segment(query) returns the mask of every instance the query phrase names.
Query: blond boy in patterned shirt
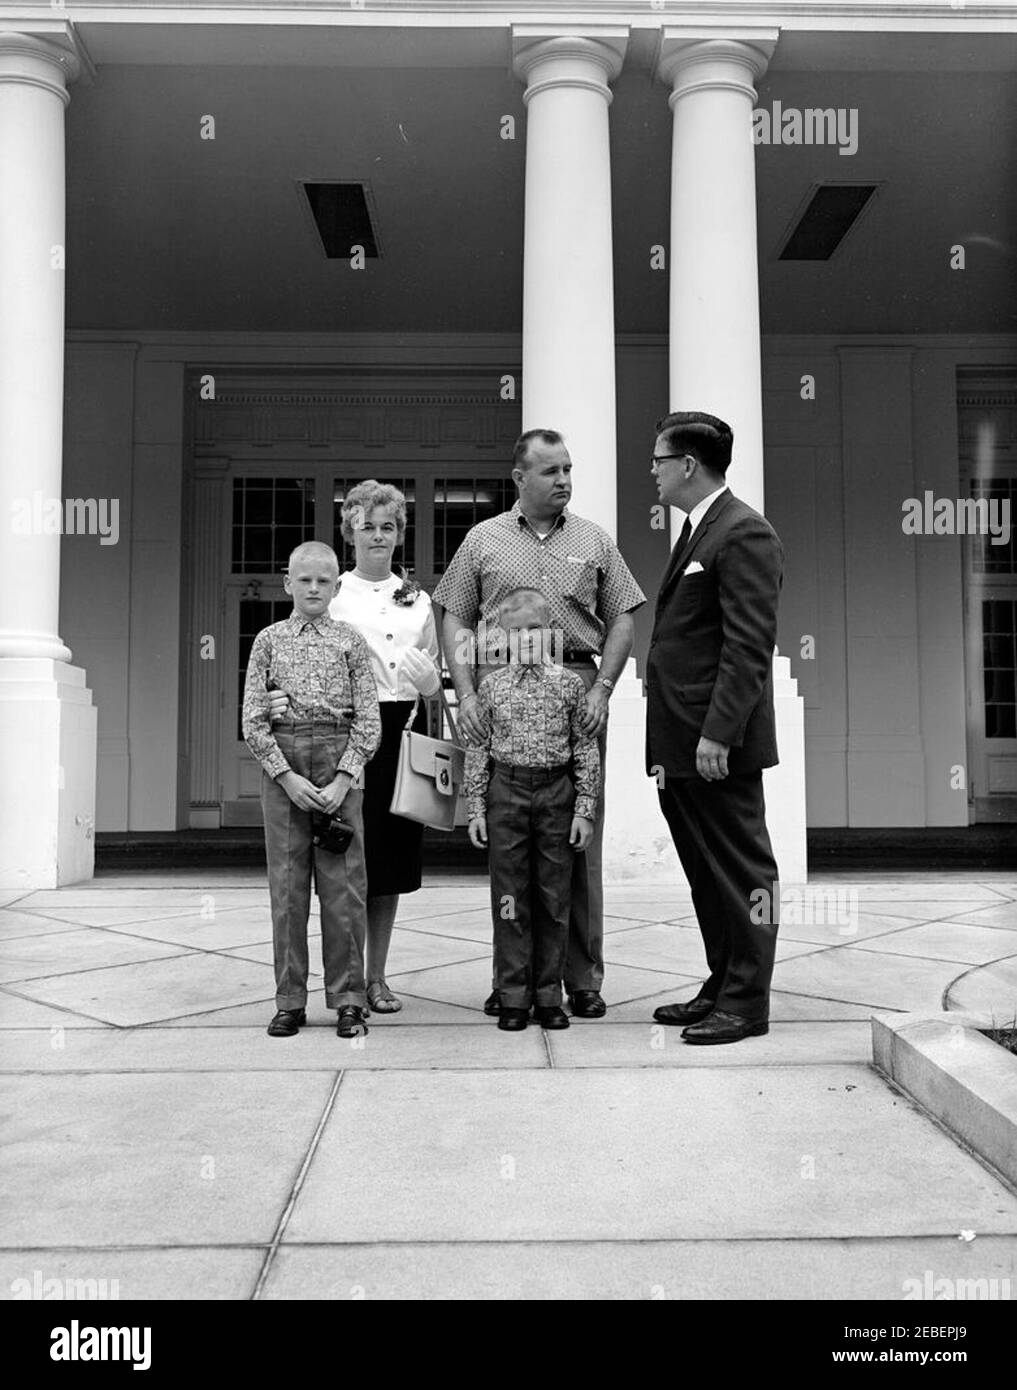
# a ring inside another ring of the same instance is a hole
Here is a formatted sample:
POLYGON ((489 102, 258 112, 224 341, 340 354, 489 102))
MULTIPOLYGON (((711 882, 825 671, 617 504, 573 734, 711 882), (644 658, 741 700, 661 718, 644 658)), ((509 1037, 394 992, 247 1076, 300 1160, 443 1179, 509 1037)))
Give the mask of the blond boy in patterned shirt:
POLYGON ((494 984, 500 999, 498 1028, 507 1031, 526 1029, 531 1005, 537 1021, 545 1028, 568 1028, 561 988, 569 932, 570 894, 574 854, 585 851, 592 838, 600 787, 600 757, 596 737, 582 730, 586 706, 584 681, 574 672, 554 663, 547 600, 539 590, 520 588, 509 593, 500 604, 499 625, 508 636, 508 664, 486 675, 478 689, 478 712, 488 733, 482 743, 467 750, 464 789, 468 801, 470 841, 478 848, 488 844, 494 933, 494 984))
POLYGON ((351 1038, 367 1031, 364 950, 366 931, 366 869, 363 844, 362 791, 355 783, 380 743, 381 729, 378 697, 367 644, 354 627, 329 617, 328 606, 336 591, 339 569, 335 551, 320 542, 306 542, 291 553, 284 585, 295 605, 291 616, 262 630, 255 639, 248 662, 243 707, 243 737, 263 768, 262 799, 273 929, 277 1013, 268 1027, 269 1036, 293 1036, 306 1021, 308 962, 307 926, 309 913, 312 858, 320 906, 326 1005, 338 1011, 338 1035, 351 1038), (316 835, 337 815, 353 833, 345 852, 317 844, 316 835), (287 718, 273 725, 270 720, 270 693, 281 689, 290 697, 287 718))

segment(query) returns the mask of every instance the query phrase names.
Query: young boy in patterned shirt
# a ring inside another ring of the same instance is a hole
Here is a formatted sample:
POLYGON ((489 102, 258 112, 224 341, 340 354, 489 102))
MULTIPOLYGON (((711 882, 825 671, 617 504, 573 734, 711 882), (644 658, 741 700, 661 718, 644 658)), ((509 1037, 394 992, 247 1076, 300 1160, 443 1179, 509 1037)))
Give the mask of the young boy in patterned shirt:
POLYGON ((488 732, 483 744, 467 749, 464 788, 469 803, 469 838, 478 849, 488 843, 494 932, 494 984, 500 1000, 499 1028, 508 1031, 526 1029, 531 1005, 536 1019, 544 1028, 567 1028, 570 1022, 562 1007, 562 978, 568 941, 573 854, 590 844, 600 789, 600 757, 596 739, 582 732, 586 688, 577 673, 553 662, 548 602, 539 590, 520 588, 508 593, 499 608, 499 627, 508 635, 508 664, 486 675, 478 689, 478 711, 488 732))
POLYGON ((283 586, 293 599, 293 615, 260 631, 254 641, 247 668, 243 708, 243 734, 263 769, 262 800, 272 917, 277 1011, 267 1030, 271 1037, 293 1036, 306 1021, 308 962, 307 930, 313 853, 316 888, 320 902, 326 1005, 338 1011, 338 1036, 354 1037, 367 1031, 364 949, 366 934, 366 868, 363 843, 362 790, 353 784, 380 744, 381 728, 377 690, 366 642, 352 626, 331 619, 327 609, 336 589, 339 569, 335 551, 320 542, 306 542, 291 553, 283 586), (314 839, 331 818, 339 815, 353 833, 345 852, 326 849, 314 839), (270 691, 285 690, 290 701, 286 719, 273 725, 270 720, 270 691))

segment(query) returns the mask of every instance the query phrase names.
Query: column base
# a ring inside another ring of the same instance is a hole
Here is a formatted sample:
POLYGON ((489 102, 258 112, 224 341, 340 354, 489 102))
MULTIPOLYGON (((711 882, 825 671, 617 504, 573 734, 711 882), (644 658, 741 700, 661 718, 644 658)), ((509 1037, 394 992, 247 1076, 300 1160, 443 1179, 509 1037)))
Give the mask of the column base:
POLYGON ((603 848, 603 882, 627 882, 681 884, 685 881, 666 822, 660 810, 655 781, 645 773, 646 699, 642 680, 637 677, 635 660, 630 658, 611 696, 606 775, 606 803, 603 848))
POLYGON ((774 701, 779 762, 778 766, 764 770, 764 792, 767 824, 782 886, 803 885, 807 882, 806 785, 804 728, 804 700, 797 692, 797 681, 791 675, 790 658, 777 654, 773 663, 774 701))
POLYGON ((94 837, 97 713, 82 669, 63 662, 39 658, 7 658, 0 660, 0 723, 4 733, 4 791, 0 799, 0 892, 25 892, 53 888, 92 878, 94 870, 94 837))
MULTIPOLYGON (((637 881, 643 883, 677 884, 686 882, 666 823, 660 811, 654 781, 645 774, 646 701, 641 680, 637 679, 634 660, 630 659, 612 694, 606 780, 607 792, 603 856, 604 883, 637 881)), ((804 703, 790 674, 790 659, 777 655, 774 660, 774 694, 780 764, 764 773, 767 820, 782 885, 805 884, 807 878, 804 729, 804 703)))

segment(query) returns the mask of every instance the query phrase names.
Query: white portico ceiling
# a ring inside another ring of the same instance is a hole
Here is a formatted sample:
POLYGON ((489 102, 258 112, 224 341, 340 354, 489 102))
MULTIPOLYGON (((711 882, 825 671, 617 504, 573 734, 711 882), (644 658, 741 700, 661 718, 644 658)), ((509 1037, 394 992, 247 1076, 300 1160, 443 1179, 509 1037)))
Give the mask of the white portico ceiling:
MULTIPOLYGON (((319 29, 311 67, 296 31, 268 26, 169 27, 163 62, 130 61, 129 28, 80 20, 79 26, 96 67, 95 81, 73 86, 68 114, 68 327, 80 329, 298 331, 511 332, 520 330, 525 121, 521 87, 511 74, 508 28, 319 29), (299 180, 367 182, 384 254, 360 272, 325 257, 297 193, 299 180), (504 115, 516 117, 516 140, 500 138, 504 115), (201 119, 215 117, 215 140, 201 140, 201 119)), ((1012 76, 1017 36, 785 33, 760 87, 759 106, 846 108, 857 111, 858 153, 844 157, 832 146, 760 146, 756 155, 762 325, 764 333, 1013 331, 1017 261, 1017 96, 1012 76), (879 184, 874 204, 829 262, 801 264, 776 260, 790 222, 815 183, 835 180, 879 184), (950 247, 966 245, 966 270, 950 270, 950 247)), ((666 87, 652 79, 653 28, 634 31, 611 108, 616 317, 620 333, 664 333, 667 329, 667 273, 651 268, 651 247, 668 244, 671 123, 666 87)))

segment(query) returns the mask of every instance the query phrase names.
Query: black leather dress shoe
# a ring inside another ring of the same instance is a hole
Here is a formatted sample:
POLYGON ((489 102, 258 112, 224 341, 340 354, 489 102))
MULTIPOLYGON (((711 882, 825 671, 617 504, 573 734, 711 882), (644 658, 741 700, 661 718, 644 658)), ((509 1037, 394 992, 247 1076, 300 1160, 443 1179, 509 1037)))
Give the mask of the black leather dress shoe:
POLYGON ((337 1035, 346 1038, 351 1038, 368 1034, 369 1030, 365 1021, 365 1010, 358 1006, 347 1005, 338 1010, 337 1035))
POLYGON ((653 1017, 657 1022, 668 1025, 690 1025, 700 1022, 713 1012, 715 1006, 713 1001, 696 998, 683 1004, 677 1003, 658 1007, 654 1012, 653 1017))
POLYGON ((749 1037, 768 1034, 768 1019, 753 1020, 734 1015, 721 1010, 715 1010, 707 1018, 684 1029, 681 1036, 686 1042, 694 1044, 719 1044, 736 1042, 749 1037))
POLYGON ((521 1008, 510 1008, 502 1007, 499 1012, 498 1019, 498 1028, 504 1031, 521 1031, 526 1029, 529 1018, 529 1010, 521 1008))
POLYGON ((573 1016, 584 1018, 600 1018, 606 1014, 607 1007, 599 992, 590 990, 577 990, 568 997, 573 1016))
POLYGON ((543 1028, 551 1030, 568 1028, 570 1024, 568 1017, 560 1006, 537 1006, 534 1010, 534 1018, 543 1028))
POLYGON ((306 1024, 306 1013, 304 1009, 295 1010, 278 1010, 267 1028, 268 1035, 274 1037, 286 1037, 294 1035, 298 1032, 300 1027, 306 1024))
POLYGON ((500 997, 498 991, 493 991, 484 1003, 483 1010, 484 1014, 491 1017, 496 1017, 501 1013, 500 997))

